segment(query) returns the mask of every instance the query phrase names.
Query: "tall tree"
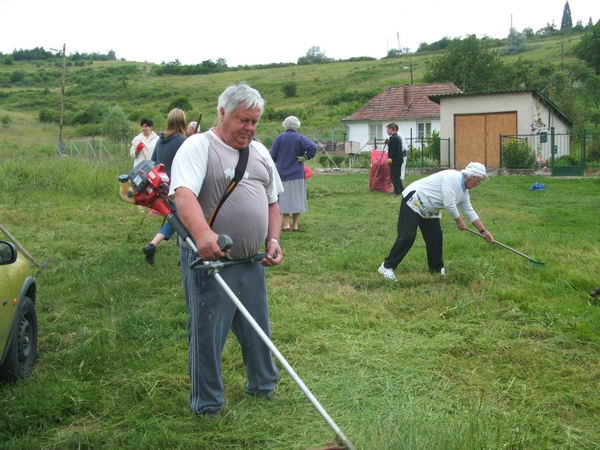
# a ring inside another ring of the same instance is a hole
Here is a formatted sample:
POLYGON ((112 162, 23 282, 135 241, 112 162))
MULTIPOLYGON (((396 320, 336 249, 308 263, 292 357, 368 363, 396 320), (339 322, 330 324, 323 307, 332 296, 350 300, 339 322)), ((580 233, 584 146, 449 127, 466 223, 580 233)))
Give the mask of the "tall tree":
POLYGON ((103 134, 116 142, 126 139, 130 134, 132 130, 131 129, 130 123, 121 107, 115 104, 108 109, 103 126, 103 134))
POLYGON ((332 61, 332 59, 327 57, 325 53, 321 50, 319 46, 314 46, 309 48, 305 56, 300 57, 297 62, 298 65, 327 63, 332 61))
POLYGON ((474 34, 464 39, 453 39, 446 53, 427 62, 427 68, 423 78, 425 82, 451 82, 464 91, 489 91, 506 89, 510 83, 508 72, 497 51, 491 50, 480 40, 474 34))
POLYGON ((574 50, 576 56, 581 59, 589 63, 596 73, 596 74, 600 74, 600 20, 586 31, 574 50))
POLYGON ((567 32, 571 31, 573 27, 572 22, 570 7, 568 1, 566 1, 563 12, 563 16, 562 17, 560 31, 563 32, 567 32))
POLYGON ((501 51, 503 55, 512 54, 516 54, 527 50, 526 43, 526 35, 523 33, 519 33, 515 28, 511 28, 508 36, 506 39, 506 44, 501 51))

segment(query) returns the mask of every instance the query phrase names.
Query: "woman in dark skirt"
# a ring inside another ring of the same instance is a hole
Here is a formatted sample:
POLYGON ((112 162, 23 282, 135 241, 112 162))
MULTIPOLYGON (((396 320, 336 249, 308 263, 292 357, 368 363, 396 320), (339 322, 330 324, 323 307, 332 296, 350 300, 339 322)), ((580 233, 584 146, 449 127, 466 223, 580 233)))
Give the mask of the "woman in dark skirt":
POLYGON ((301 160, 310 159, 315 156, 317 148, 314 142, 298 132, 301 124, 297 117, 289 115, 282 124, 286 131, 278 136, 273 143, 270 152, 283 183, 284 191, 279 197, 279 205, 280 211, 283 216, 282 231, 298 231, 299 216, 308 210, 304 165, 301 160))

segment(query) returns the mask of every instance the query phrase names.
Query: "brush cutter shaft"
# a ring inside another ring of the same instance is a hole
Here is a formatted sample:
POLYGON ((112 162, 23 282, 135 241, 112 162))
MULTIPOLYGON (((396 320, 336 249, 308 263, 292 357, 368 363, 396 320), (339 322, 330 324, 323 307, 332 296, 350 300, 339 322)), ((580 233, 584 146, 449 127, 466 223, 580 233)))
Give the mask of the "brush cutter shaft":
POLYGON ((258 324, 233 292, 218 273, 213 275, 217 282, 229 296, 231 300, 252 326, 262 340, 276 357, 296 383, 330 426, 348 449, 353 450, 354 448, 352 444, 328 414, 301 379, 258 324))
MULTIPOLYGON (((492 240, 492 244, 493 243, 510 251, 518 255, 523 257, 528 260, 535 263, 540 263, 540 261, 530 257, 527 255, 511 247, 496 240, 492 240)), ((485 239, 481 234, 473 230, 467 228, 467 232, 468 231, 476 235, 485 239)))
MULTIPOLYGON (((214 278, 217 282, 227 294, 236 307, 243 315, 265 344, 276 357, 285 369, 318 411, 340 439, 347 449, 354 450, 354 446, 352 444, 322 406, 283 356, 237 297, 218 273, 214 273, 214 278)), ((198 250, 194 242, 188 235, 185 240, 192 250, 198 254, 198 250)), ((207 265, 211 263, 208 261, 203 262, 207 265)))

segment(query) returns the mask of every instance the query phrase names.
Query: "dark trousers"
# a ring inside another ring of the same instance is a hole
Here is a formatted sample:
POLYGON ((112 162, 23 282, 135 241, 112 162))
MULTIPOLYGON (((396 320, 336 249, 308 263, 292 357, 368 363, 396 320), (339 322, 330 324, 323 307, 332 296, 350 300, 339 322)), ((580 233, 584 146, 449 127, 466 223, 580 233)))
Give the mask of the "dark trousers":
POLYGON ((401 179, 401 175, 402 161, 401 159, 400 164, 393 163, 390 168, 390 175, 392 182, 394 190, 394 195, 401 195, 402 191, 404 190, 403 185, 401 179))
POLYGON ((397 238, 388 256, 383 263, 386 268, 396 269, 411 248, 416 238, 417 228, 420 228, 426 247, 429 271, 439 273, 443 265, 442 253, 443 235, 439 219, 425 219, 420 216, 409 207, 406 203, 410 196, 402 200, 397 226, 397 238))

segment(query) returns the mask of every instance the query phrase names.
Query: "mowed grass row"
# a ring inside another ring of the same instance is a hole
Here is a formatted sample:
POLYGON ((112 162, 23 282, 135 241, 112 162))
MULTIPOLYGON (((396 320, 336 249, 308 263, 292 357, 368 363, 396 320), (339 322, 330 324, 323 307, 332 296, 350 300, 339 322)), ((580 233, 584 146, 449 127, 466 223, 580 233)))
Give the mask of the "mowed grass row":
MULTIPOLYGON (((473 204, 497 239, 545 262, 545 270, 534 270, 525 259, 457 229, 446 214, 443 219, 446 278, 428 275, 423 241, 420 237, 398 271, 399 283, 386 282, 376 271, 394 240, 399 198, 369 191, 367 174, 315 175, 309 182, 309 213, 301 217, 302 232, 282 234, 285 263, 268 271, 273 341, 357 448, 595 448, 599 446, 600 384, 600 305, 587 295, 600 281, 600 240, 597 229, 599 180, 520 177, 493 177, 471 192, 473 204), (526 189, 536 180, 545 183, 546 191, 532 192, 526 189)), ((45 269, 37 272, 39 290, 40 358, 33 376, 16 385, 0 385, 0 448, 318 448, 335 435, 284 370, 277 400, 268 403, 244 395, 245 371, 235 337, 229 340, 222 359, 226 394, 225 416, 218 422, 196 418, 188 409, 187 322, 174 243, 160 245, 155 266, 145 264, 141 248, 160 226, 160 218, 143 215, 117 198, 117 175, 130 169, 129 160, 95 162, 49 158, 41 153, 15 159, 5 155, 0 166, 0 219, 39 261, 49 261, 45 269)))

